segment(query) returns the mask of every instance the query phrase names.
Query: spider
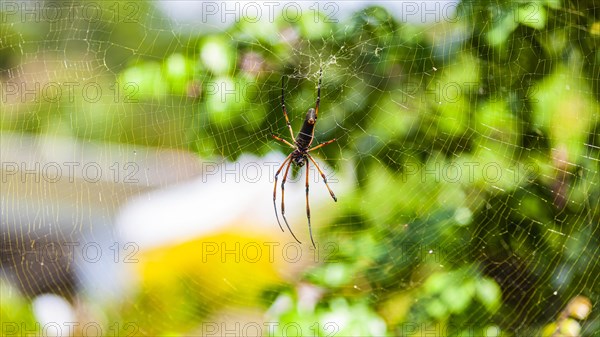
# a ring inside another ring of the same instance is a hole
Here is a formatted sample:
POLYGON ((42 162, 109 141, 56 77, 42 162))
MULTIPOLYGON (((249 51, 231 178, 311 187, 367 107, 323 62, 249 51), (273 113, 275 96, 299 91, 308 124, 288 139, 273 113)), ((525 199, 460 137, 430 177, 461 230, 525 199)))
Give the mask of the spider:
POLYGON ((325 175, 317 163, 309 153, 314 150, 321 148, 336 141, 335 138, 311 148, 314 137, 314 131, 319 109, 322 71, 322 67, 319 72, 319 78, 315 108, 309 108, 301 129, 297 136, 295 137, 289 120, 285 104, 284 95, 284 79, 282 76, 281 104, 284 116, 292 139, 292 143, 275 135, 272 137, 294 149, 285 159, 275 174, 275 180, 273 194, 273 202, 276 216, 280 229, 284 231, 279 219, 276 206, 276 195, 278 176, 285 166, 285 169, 281 184, 281 214, 289 231, 297 242, 301 244, 291 229, 285 216, 284 193, 284 186, 286 182, 291 163, 300 168, 306 164, 306 211, 307 215, 309 232, 312 244, 316 248, 315 243, 313 239, 310 218, 309 193, 309 160, 314 164, 321 176, 333 200, 337 203, 337 198, 329 186, 325 175))

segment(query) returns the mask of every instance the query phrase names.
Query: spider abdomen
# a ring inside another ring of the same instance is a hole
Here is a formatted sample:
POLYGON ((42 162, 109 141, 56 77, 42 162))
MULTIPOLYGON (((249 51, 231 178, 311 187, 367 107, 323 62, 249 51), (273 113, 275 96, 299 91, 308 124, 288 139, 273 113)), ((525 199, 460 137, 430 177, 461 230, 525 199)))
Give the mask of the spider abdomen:
POLYGON ((308 149, 312 141, 314 134, 314 130, 317 117, 315 109, 310 108, 307 113, 303 124, 301 129, 296 138, 296 143, 300 149, 308 149))

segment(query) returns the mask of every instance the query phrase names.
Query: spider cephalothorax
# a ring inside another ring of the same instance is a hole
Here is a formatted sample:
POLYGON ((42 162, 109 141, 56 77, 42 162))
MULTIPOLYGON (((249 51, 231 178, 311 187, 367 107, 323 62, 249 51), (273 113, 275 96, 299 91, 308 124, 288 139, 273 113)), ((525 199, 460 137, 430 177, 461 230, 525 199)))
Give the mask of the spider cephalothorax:
POLYGON ((334 142, 336 138, 311 148, 309 148, 314 138, 314 130, 318 115, 320 96, 322 69, 320 69, 316 103, 315 108, 310 108, 307 112, 304 122, 300 131, 296 137, 295 137, 290 123, 285 105, 284 96, 284 81, 282 77, 282 89, 281 100, 282 108, 285 118, 293 143, 274 135, 273 137, 294 149, 286 158, 275 174, 275 184, 273 194, 273 200, 276 216, 281 230, 283 230, 277 214, 276 205, 276 193, 278 176, 284 167, 286 168, 283 177, 281 185, 282 194, 281 207, 281 213, 288 229, 299 244, 300 242, 290 228, 285 216, 284 193, 284 188, 290 167, 292 163, 300 168, 306 164, 306 207, 310 238, 313 245, 316 247, 313 239, 310 218, 310 211, 308 195, 309 191, 309 160, 313 163, 319 172, 332 198, 337 202, 337 198, 329 186, 325 175, 319 166, 309 153, 309 152, 334 142))
POLYGON ((292 152, 291 158, 292 162, 292 163, 298 167, 303 167, 307 159, 307 153, 302 151, 298 149, 297 149, 292 152))

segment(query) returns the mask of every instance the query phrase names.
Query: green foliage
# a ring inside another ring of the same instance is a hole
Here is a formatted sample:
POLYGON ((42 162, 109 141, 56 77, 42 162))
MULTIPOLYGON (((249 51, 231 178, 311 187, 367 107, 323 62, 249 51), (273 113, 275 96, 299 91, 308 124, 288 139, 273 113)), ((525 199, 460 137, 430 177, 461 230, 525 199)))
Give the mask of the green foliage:
POLYGON ((287 309, 276 317, 278 324, 269 336, 306 335, 319 336, 337 335, 344 336, 387 336, 386 325, 383 319, 364 301, 349 303, 345 298, 337 297, 324 301, 316 308, 306 307, 304 301, 289 293, 285 292, 277 298, 276 303, 284 304, 287 309))
POLYGON ((2 322, 2 331, 17 333, 21 329, 20 325, 21 323, 25 326, 31 327, 35 326, 35 320, 31 303, 26 300, 17 290, 5 281, 0 280, 0 322, 2 322))

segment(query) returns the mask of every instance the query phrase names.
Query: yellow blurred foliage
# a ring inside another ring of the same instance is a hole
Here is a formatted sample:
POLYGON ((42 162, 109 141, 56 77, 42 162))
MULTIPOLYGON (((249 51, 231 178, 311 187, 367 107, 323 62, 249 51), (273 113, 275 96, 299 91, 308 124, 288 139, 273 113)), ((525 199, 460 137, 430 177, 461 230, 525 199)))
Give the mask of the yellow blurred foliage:
POLYGON ((176 298, 182 291, 192 296, 199 296, 198 300, 218 307, 224 299, 228 305, 238 304, 245 306, 259 301, 261 293, 270 286, 282 283, 282 278, 278 271, 280 266, 273 253, 274 247, 280 243, 273 239, 269 241, 265 235, 247 230, 241 232, 237 226, 211 236, 196 238, 189 241, 153 249, 140 254, 140 262, 137 266, 143 289, 154 297, 172 295, 176 298))

